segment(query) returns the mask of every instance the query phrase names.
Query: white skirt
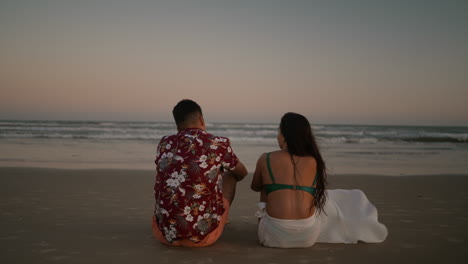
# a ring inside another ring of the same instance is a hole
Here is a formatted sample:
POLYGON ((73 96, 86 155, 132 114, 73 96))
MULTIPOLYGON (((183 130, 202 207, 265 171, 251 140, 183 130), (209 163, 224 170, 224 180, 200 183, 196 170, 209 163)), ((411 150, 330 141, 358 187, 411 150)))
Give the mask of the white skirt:
POLYGON ((361 241, 369 243, 376 243, 384 241, 388 233, 387 228, 382 224, 378 222, 378 217, 377 210, 370 202, 361 190, 347 190, 337 189, 335 190, 326 190, 326 201, 324 207, 324 211, 317 215, 317 212, 312 216, 306 219, 292 220, 278 219, 269 216, 266 211, 266 203, 261 202, 258 204, 259 208, 255 215, 260 219, 258 230, 258 236, 261 244, 268 247, 293 248, 309 247, 313 245, 317 242, 322 243, 357 243, 357 241, 361 241))

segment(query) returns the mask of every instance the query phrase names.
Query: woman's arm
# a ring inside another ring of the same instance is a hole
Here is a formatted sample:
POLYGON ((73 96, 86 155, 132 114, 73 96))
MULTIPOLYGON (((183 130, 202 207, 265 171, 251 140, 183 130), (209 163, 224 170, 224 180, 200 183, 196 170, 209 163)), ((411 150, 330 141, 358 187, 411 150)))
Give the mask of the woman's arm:
POLYGON ((262 175, 263 167, 265 163, 265 159, 266 155, 264 152, 259 158, 257 162, 256 167, 252 180, 251 185, 251 189, 254 191, 258 192, 262 190, 262 184, 263 186, 262 179, 262 175))

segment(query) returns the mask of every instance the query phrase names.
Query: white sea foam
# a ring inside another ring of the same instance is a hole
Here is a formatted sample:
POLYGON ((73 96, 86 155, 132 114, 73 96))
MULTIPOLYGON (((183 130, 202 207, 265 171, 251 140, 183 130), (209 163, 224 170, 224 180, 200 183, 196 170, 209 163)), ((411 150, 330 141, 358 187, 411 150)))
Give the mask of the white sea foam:
MULTIPOLYGON (((97 139, 156 140, 164 135, 177 133, 175 123, 165 122, 81 122, 75 121, 71 122, 61 121, 0 121, 0 138, 63 138, 97 139)), ((329 143, 374 144, 378 142, 396 142, 447 143, 468 143, 468 128, 424 127, 373 126, 331 125, 314 125, 315 133, 318 140, 329 143)), ((209 132, 217 135, 235 138, 241 143, 258 142, 274 142, 278 131, 278 124, 270 124, 228 123, 209 123, 207 128, 209 132)))
MULTIPOLYGON (((20 121, 0 121, 0 165, 27 166, 57 166, 91 166, 104 167, 108 166, 153 168, 155 148, 162 136, 177 133, 176 125, 171 122, 113 122, 20 121)), ((399 174, 398 170, 404 169, 423 173, 422 169, 430 168, 433 174, 439 168, 441 172, 467 172, 467 165, 465 159, 460 158, 468 155, 468 127, 417 127, 383 126, 323 125, 312 125, 318 143, 322 148, 323 155, 332 172, 369 172, 382 173, 381 169, 399 174)), ((277 150, 276 136, 278 132, 278 124, 218 123, 209 123, 207 129, 213 135, 229 137, 237 154, 250 170, 254 170, 256 160, 262 152, 277 150)))

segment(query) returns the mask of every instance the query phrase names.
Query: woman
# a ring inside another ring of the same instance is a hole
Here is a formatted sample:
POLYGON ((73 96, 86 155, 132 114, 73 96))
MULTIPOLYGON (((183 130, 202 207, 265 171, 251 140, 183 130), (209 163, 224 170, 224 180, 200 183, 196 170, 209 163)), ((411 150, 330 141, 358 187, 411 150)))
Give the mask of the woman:
POLYGON ((251 186, 253 191, 261 192, 260 198, 259 209, 256 214, 259 219, 259 226, 258 235, 261 244, 268 247, 290 248, 295 247, 311 247, 315 242, 336 243, 355 243, 359 240, 366 242, 382 242, 387 234, 386 228, 377 221, 377 211, 360 190, 325 190, 327 174, 326 167, 319 150, 309 122, 304 116, 296 113, 286 113, 281 120, 277 139, 280 150, 263 154, 258 160, 251 186))

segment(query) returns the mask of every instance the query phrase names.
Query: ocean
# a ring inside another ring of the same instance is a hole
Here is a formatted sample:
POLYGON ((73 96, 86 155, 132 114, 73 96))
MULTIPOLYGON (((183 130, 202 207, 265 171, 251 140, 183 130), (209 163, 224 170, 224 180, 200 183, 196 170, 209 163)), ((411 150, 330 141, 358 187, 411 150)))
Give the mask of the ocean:
MULTIPOLYGON (((76 121, 0 121, 0 166, 64 168, 84 169, 101 168, 130 169, 141 169, 154 170, 155 149, 162 136, 176 133, 176 126, 171 122, 116 122, 76 121)), ((356 174, 401 175, 436 174, 468 174, 468 127, 348 125, 321 125, 311 125, 320 147, 330 174, 356 174)), ((278 149, 276 139, 279 124, 265 123, 209 123, 206 130, 215 135, 229 137, 235 152, 248 168, 249 172, 253 172, 257 159, 262 153, 278 149)))

